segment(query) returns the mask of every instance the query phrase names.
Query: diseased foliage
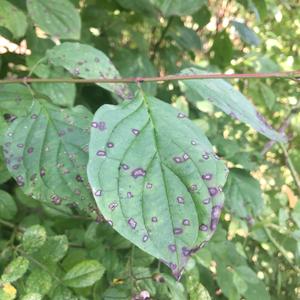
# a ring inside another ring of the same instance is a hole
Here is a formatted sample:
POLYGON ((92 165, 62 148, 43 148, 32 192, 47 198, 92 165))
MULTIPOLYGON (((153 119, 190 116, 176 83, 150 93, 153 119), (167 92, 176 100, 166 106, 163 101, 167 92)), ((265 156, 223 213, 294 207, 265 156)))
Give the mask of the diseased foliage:
POLYGON ((295 42, 299 30, 297 4, 279 1, 130 0, 29 0, 22 2, 14 0, 0 0, 0 78, 29 77, 48 79, 61 78, 60 82, 0 84, 0 272, 0 299, 131 299, 135 300, 156 299, 227 299, 266 300, 297 299, 299 292, 300 233, 297 176, 299 170, 299 104, 296 98, 297 82, 286 79, 247 79, 239 80, 205 79, 165 82, 145 82, 139 77, 171 74, 190 75, 218 72, 268 72, 300 68, 299 49, 295 42), (91 83, 95 79, 116 79, 128 76, 138 78, 132 83, 91 83), (75 85, 71 78, 91 79, 89 84, 75 85))

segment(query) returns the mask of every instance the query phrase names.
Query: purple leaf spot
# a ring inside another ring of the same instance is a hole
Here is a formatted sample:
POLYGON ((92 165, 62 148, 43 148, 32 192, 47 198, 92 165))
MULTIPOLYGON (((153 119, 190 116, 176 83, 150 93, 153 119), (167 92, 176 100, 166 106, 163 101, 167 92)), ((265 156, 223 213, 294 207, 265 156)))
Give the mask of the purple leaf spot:
POLYGON ((113 148, 114 146, 115 145, 111 142, 107 143, 107 145, 108 148, 113 148))
POLYGON ((182 222, 183 225, 185 226, 189 226, 190 224, 190 220, 186 219, 185 218, 182 222))
POLYGON ((168 244, 168 249, 172 252, 176 252, 176 245, 174 244, 170 244, 169 246, 168 244))
POLYGON ((114 203, 110 203, 109 206, 108 206, 111 211, 112 211, 119 205, 117 203, 113 202, 114 203))
POLYGON ((215 196, 219 193, 219 190, 215 187, 209 187, 208 189, 210 196, 214 197, 215 196))
POLYGON ((208 226, 204 224, 202 224, 199 226, 199 230, 202 231, 207 231, 208 230, 208 226))
POLYGON ((198 185, 194 184, 190 186, 189 191, 192 192, 197 190, 197 186, 198 185))
POLYGON ((127 192, 127 196, 128 198, 132 198, 133 196, 132 192, 127 192))
POLYGON ((207 174, 204 174, 200 177, 204 180, 211 180, 213 176, 211 173, 206 173, 207 174))
POLYGON ((179 235, 183 233, 183 229, 181 228, 175 228, 174 227, 173 232, 175 235, 179 235))
POLYGON ((133 129, 131 130, 133 134, 137 136, 140 132, 138 129, 133 129))
POLYGON ((157 217, 155 216, 154 215, 151 219, 152 222, 155 223, 158 221, 157 217))
POLYGON ((181 163, 182 161, 181 157, 173 157, 173 160, 177 163, 181 163))
POLYGON ((130 167, 126 164, 121 164, 121 168, 124 170, 128 170, 129 168, 130 167))
POLYGON ((184 256, 190 256, 191 252, 187 247, 182 247, 182 252, 184 256))
POLYGON ((141 168, 136 168, 138 169, 134 169, 131 173, 132 177, 136 178, 135 179, 139 177, 144 177, 146 175, 146 171, 145 170, 141 168))
POLYGON ((207 153, 206 153, 202 155, 202 158, 206 160, 210 159, 209 158, 209 154, 207 153))
POLYGON ((148 235, 144 235, 142 240, 144 241, 142 242, 146 242, 149 238, 149 236, 148 235))
POLYGON ((96 190, 94 194, 96 197, 97 195, 97 197, 102 195, 102 190, 96 190))
POLYGON ((17 144, 17 147, 22 148, 24 147, 24 144, 17 144))
POLYGON ((184 162, 185 161, 189 159, 189 155, 186 153, 184 153, 183 158, 184 162))
POLYGON ((137 222, 132 218, 131 217, 128 221, 129 226, 133 229, 135 229, 137 225, 137 222))
POLYGON ((82 182, 83 182, 83 177, 82 179, 81 175, 77 174, 79 175, 76 175, 75 179, 77 180, 75 181, 82 182))
POLYGON ((197 142, 194 140, 192 140, 191 143, 193 145, 197 145, 197 142))
POLYGON ((61 204, 62 198, 57 195, 52 195, 51 198, 52 203, 56 205, 57 205, 61 204))
POLYGON ((147 189, 152 189, 153 186, 152 183, 147 183, 146 186, 147 189))
POLYGON ((180 204, 184 204, 184 197, 180 196, 179 196, 176 198, 178 203, 180 204))
POLYGON ((98 127, 100 131, 102 131, 106 130, 106 123, 102 121, 101 120, 98 124, 98 127))
POLYGON ((103 150, 98 150, 96 154, 98 156, 105 157, 106 156, 106 152, 103 150))
POLYGON ((209 198, 207 198, 203 200, 203 204, 207 205, 208 204, 210 203, 211 199, 209 198))
POLYGON ((40 172, 40 176, 43 177, 46 175, 46 172, 44 168, 41 168, 40 172))
POLYGON ((27 152, 30 154, 33 152, 34 148, 33 147, 29 147, 31 148, 28 148, 27 152))
POLYGON ((182 118, 186 118, 186 115, 180 112, 180 113, 177 114, 177 118, 182 119, 182 118))

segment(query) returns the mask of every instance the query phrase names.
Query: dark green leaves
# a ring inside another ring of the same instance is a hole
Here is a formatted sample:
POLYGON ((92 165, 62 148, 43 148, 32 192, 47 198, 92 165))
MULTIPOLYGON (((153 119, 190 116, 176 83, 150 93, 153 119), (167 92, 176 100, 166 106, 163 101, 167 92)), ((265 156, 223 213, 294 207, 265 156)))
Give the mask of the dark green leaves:
MULTIPOLYGON (((278 141, 285 141, 286 137, 282 134, 277 132, 267 123, 265 119, 243 95, 231 85, 224 80, 220 79, 202 79, 200 80, 190 80, 184 81, 184 84, 199 96, 199 100, 204 99, 211 101, 215 105, 227 114, 234 118, 239 120, 249 125, 270 139, 278 141)), ((192 74, 201 74, 208 73, 195 68, 189 68, 183 70, 181 74, 191 75, 192 74)))
POLYGON ((245 24, 237 21, 231 21, 231 23, 235 28, 239 34, 242 40, 243 41, 247 44, 257 46, 260 44, 260 40, 256 33, 250 28, 245 24))
POLYGON ((96 260, 85 260, 77 264, 68 271, 64 278, 64 282, 66 286, 79 288, 91 286, 92 285, 103 276, 105 270, 103 266, 96 260))
POLYGON ((81 26, 81 22, 80 17, 78 12, 71 3, 67 0, 27 0, 27 6, 30 16, 37 25, 44 31, 52 37, 63 39, 74 39, 76 40, 80 38, 81 26))
POLYGON ((79 106, 72 109, 59 109, 41 100, 35 100, 29 114, 25 117, 19 118, 13 122, 6 135, 6 141, 4 146, 4 150, 7 164, 10 172, 16 180, 18 185, 22 187, 25 193, 30 195, 35 198, 45 201, 50 201, 56 205, 65 204, 71 204, 77 206, 82 209, 87 209, 88 205, 93 202, 90 192, 86 176, 86 166, 88 158, 87 149, 89 137, 89 129, 91 118, 91 114, 85 109, 79 106))
POLYGON ((0 191, 0 218, 2 218, 6 220, 13 220, 17 212, 17 207, 15 201, 11 195, 5 191, 1 190, 0 191))
MULTIPOLYGON (((47 51, 47 56, 51 64, 62 67, 69 71, 74 77, 89 78, 116 78, 120 77, 119 73, 113 65, 108 57, 102 52, 88 45, 76 43, 64 43, 58 46, 57 46, 52 49, 47 51)), ((123 98, 131 98, 132 94, 126 85, 122 84, 109 84, 101 83, 100 86, 114 93, 123 98)))
POLYGON ((109 223, 121 234, 142 249, 166 263, 172 270, 175 276, 179 277, 182 270, 191 254, 202 248, 212 235, 216 228, 223 204, 222 187, 225 181, 227 170, 224 164, 213 152, 212 147, 207 139, 199 129, 185 115, 166 104, 154 98, 145 96, 129 101, 125 101, 119 106, 104 105, 97 112, 92 123, 91 139, 89 149, 90 157, 88 167, 88 175, 98 207, 109 223))
POLYGON ((4 0, 0 0, 0 20, 1 26, 2 26, 7 29, 12 33, 13 37, 17 39, 22 37, 25 34, 27 26, 27 22, 25 14, 19 9, 10 3, 10 1, 4 0))

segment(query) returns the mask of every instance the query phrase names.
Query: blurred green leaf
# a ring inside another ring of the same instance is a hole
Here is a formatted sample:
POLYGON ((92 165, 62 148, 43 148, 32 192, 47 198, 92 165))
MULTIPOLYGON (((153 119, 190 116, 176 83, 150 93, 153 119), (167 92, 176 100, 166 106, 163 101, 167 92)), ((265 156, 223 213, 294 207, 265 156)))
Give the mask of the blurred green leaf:
POLYGON ((11 195, 5 191, 4 190, 0 190, 0 218, 2 218, 6 220, 12 220, 15 216, 17 213, 17 207, 15 201, 11 195))
POLYGON ((25 31, 26 33, 27 24, 26 15, 19 9, 8 1, 6 0, 0 0, 0 25, 6 28, 13 34, 14 38, 18 39, 25 35, 25 31))
POLYGON ((230 170, 226 185, 224 190, 226 199, 225 204, 227 208, 232 214, 241 218, 250 219, 254 216, 258 216, 262 211, 264 203, 261 194, 262 194, 259 182, 255 179, 245 170, 236 168, 229 169, 230 170))
POLYGON ((81 20, 78 12, 72 4, 72 3, 67 0, 27 0, 27 8, 30 16, 37 25, 44 31, 51 36, 55 38, 64 39, 74 39, 76 40, 80 38, 81 28, 81 20))
POLYGON ((234 20, 235 21, 231 21, 231 23, 237 31, 239 33, 241 40, 247 44, 257 46, 260 44, 260 40, 256 33, 244 23, 239 22, 234 20))
MULTIPOLYGON (((193 90, 202 97, 210 101, 228 115, 245 123, 251 126, 259 132, 271 139, 279 141, 286 141, 286 137, 284 135, 273 130, 263 117, 246 97, 224 80, 220 79, 201 79, 199 80, 188 80, 183 82, 187 87, 193 90)), ((194 68, 188 68, 181 71, 181 74, 188 75, 204 74, 207 72, 194 68)))

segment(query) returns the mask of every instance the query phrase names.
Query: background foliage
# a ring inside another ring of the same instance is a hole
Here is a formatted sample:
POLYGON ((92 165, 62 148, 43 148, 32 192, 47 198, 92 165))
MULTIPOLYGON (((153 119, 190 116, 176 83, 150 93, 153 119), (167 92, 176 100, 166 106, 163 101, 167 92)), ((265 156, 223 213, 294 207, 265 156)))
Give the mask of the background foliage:
MULTIPOLYGON (((222 113, 205 98, 188 90, 180 83, 145 83, 142 88, 148 93, 165 100, 189 115, 193 122, 202 128, 216 149, 218 155, 225 159, 231 170, 225 189, 225 208, 217 231, 211 242, 191 259, 180 282, 176 282, 166 267, 125 240, 98 217, 85 215, 74 209, 59 209, 55 206, 24 195, 7 170, 1 150, 0 163, 0 262, 1 280, 0 299, 148 299, 251 299, 300 299, 300 215, 299 188, 295 180, 295 172, 300 172, 299 137, 300 128, 299 99, 299 84, 285 79, 231 80, 242 93, 250 98, 276 129, 284 126, 290 138, 286 149, 271 143, 255 131, 222 113), (294 177, 291 171, 291 161, 294 165, 294 177), (273 146, 265 151, 266 144, 273 146)), ((151 76, 177 73, 185 67, 198 66, 214 71, 244 73, 300 69, 300 51, 297 42, 300 32, 300 9, 297 1, 273 0, 206 1, 128 0, 26 0, 0 0, 0 78, 32 76, 43 78, 77 76, 77 70, 68 70, 68 64, 76 55, 71 46, 70 53, 63 62, 57 61, 53 47, 63 41, 76 41, 98 49, 108 55, 122 76, 151 76)), ((106 90, 130 93, 112 85, 38 84, 27 85, 0 85, 0 145, 4 144, 4 132, 14 119, 25 115, 31 104, 33 92, 45 100, 44 108, 36 104, 35 110, 59 107, 70 107, 80 104, 87 108, 72 113, 72 117, 89 116, 101 105, 120 102, 120 98, 106 90)), ((85 70, 84 78, 96 77, 85 70)), ((82 55, 77 59, 84 59, 85 49, 80 49, 82 55)), ((131 92, 135 92, 137 85, 131 84, 131 92)))

